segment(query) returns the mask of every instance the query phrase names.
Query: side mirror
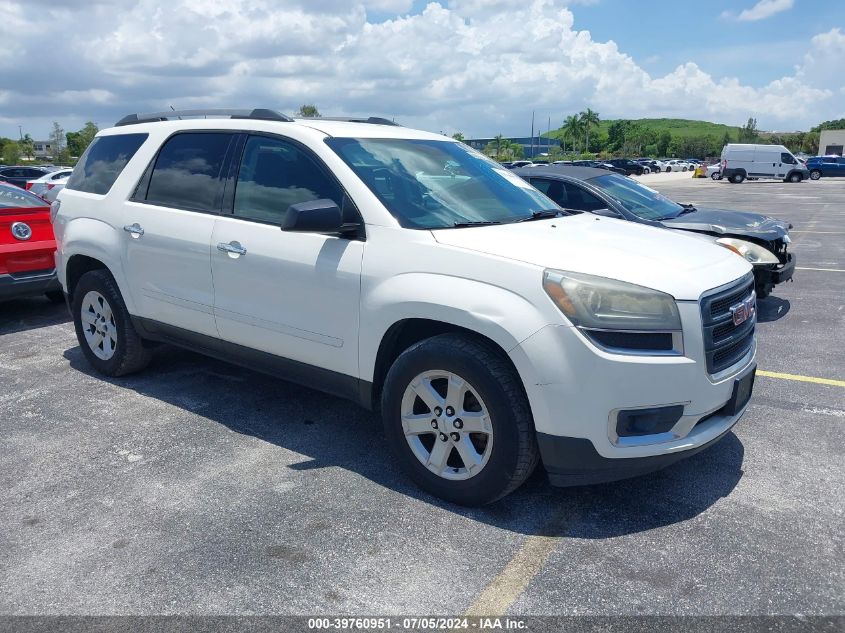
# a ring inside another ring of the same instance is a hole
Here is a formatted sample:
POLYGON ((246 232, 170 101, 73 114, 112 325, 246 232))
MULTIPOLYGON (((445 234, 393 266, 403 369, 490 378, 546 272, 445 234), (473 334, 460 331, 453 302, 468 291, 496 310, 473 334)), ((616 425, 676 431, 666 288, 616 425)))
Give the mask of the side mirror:
POLYGON ((295 204, 289 206, 281 222, 281 230, 293 232, 305 232, 339 234, 357 233, 359 228, 358 223, 344 224, 341 210, 334 201, 327 199, 319 199, 295 204))

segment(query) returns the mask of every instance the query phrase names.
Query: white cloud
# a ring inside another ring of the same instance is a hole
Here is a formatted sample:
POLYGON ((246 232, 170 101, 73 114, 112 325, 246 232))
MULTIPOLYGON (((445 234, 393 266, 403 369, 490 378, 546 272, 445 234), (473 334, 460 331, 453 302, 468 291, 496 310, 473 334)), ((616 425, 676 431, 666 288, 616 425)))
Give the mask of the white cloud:
POLYGON ((60 9, 45 1, 38 11, 23 11, 32 0, 0 0, 0 32, 5 48, 0 60, 3 111, 0 115, 0 135, 22 124, 35 136, 43 136, 54 119, 69 130, 89 119, 107 126, 128 112, 159 110, 175 107, 269 107, 290 112, 306 101, 316 103, 324 114, 378 114, 429 130, 462 131, 467 135, 528 134, 532 109, 557 125, 568 114, 590 106, 604 117, 675 116, 739 123, 754 115, 763 127, 800 128, 840 115, 845 77, 841 66, 845 37, 838 28, 813 38, 799 67, 764 86, 750 86, 735 78, 711 76, 691 61, 662 76, 652 76, 612 41, 602 42, 575 28, 572 3, 549 0, 453 0, 429 3, 419 15, 409 15, 411 0, 287 0, 141 0, 120 12, 121 0, 65 1, 60 9), (60 23, 73 38, 57 38, 51 47, 40 47, 27 33, 37 32, 41 23, 60 23), (27 70, 25 60, 35 58, 52 70, 48 80, 27 70), (396 17, 377 23, 368 22, 370 11, 384 11, 396 17))
MULTIPOLYGON (((748 9, 742 10, 736 18, 741 21, 755 21, 762 20, 784 11, 791 9, 794 4, 794 0, 759 0, 755 5, 748 9)), ((724 11, 721 16, 724 18, 733 18, 736 14, 731 11, 724 11)))

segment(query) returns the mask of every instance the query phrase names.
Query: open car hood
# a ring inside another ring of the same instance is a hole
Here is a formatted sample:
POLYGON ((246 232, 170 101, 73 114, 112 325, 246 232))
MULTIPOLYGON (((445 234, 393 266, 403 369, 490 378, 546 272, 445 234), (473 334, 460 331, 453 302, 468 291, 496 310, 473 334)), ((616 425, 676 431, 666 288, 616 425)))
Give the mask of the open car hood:
POLYGON ((761 240, 770 241, 777 240, 787 234, 791 225, 787 222, 759 214, 749 212, 703 207, 696 207, 697 211, 671 219, 660 221, 669 228, 710 233, 717 235, 730 235, 740 237, 750 237, 761 240))

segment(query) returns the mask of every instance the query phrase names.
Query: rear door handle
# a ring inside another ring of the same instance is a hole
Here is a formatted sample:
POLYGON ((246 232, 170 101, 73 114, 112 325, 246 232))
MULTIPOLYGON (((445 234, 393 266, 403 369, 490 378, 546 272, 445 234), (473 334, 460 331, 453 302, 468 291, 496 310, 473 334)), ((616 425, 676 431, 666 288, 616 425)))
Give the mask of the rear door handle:
POLYGON ((228 253, 228 254, 236 256, 244 255, 247 253, 247 249, 240 244, 240 243, 236 241, 232 241, 228 243, 218 243, 217 248, 219 251, 228 253))
POLYGON ((129 232, 132 237, 136 239, 144 234, 144 230, 137 222, 130 225, 126 225, 123 227, 124 231, 129 232))

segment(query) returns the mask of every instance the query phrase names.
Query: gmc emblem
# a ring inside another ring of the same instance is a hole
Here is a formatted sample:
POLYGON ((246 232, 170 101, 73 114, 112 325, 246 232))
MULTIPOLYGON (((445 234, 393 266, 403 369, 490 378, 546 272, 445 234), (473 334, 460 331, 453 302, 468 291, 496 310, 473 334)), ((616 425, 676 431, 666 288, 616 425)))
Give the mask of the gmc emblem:
POLYGON ((734 325, 739 326, 747 320, 754 317, 756 313, 756 293, 752 293, 749 297, 737 304, 730 307, 730 311, 734 325))

